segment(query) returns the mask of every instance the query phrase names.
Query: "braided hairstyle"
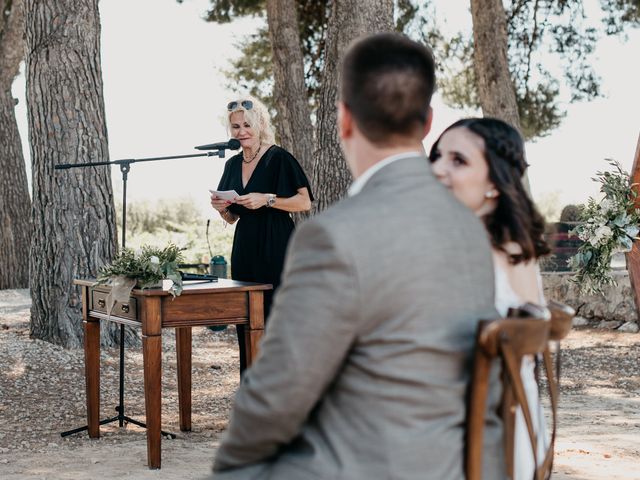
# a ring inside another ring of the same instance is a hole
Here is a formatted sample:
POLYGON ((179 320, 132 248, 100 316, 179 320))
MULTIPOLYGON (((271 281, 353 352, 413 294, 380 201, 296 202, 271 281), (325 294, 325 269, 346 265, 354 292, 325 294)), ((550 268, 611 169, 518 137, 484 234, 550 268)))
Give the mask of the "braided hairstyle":
MULTIPOLYGON (((484 155, 489 168, 489 178, 499 193, 495 210, 483 217, 493 247, 508 254, 512 264, 538 258, 549 253, 550 249, 543 237, 545 222, 527 193, 522 182, 522 178, 528 165, 525 160, 524 145, 523 139, 517 130, 503 121, 495 118, 470 118, 457 121, 447 128, 444 132, 457 128, 465 128, 484 140, 484 155), (506 251, 505 246, 509 242, 516 242, 521 248, 521 252, 515 255, 506 251)), ((432 162, 437 149, 438 140, 431 149, 430 157, 432 162)))

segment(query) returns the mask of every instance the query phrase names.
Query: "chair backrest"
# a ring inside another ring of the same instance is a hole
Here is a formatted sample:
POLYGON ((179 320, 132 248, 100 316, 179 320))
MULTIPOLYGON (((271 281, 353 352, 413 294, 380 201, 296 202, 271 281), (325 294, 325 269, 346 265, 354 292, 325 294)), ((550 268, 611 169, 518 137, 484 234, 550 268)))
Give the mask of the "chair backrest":
MULTIPOLYGON (((513 478, 514 419, 517 406, 521 408, 532 446, 537 445, 537 440, 520 372, 522 360, 525 356, 542 354, 547 349, 551 328, 551 313, 546 308, 531 304, 525 304, 522 308, 510 311, 508 318, 491 321, 480 321, 477 332, 467 418, 467 433, 466 470, 467 480, 481 480, 482 474, 483 435, 491 365, 495 359, 501 359, 503 366, 503 405, 501 410, 505 429, 505 459, 508 478, 513 478)), ((537 464, 536 451, 534 447, 534 460, 537 464)), ((536 472, 536 479, 541 478, 540 473, 536 472)))
POLYGON ((554 368, 553 361, 549 344, 542 354, 543 365, 545 369, 552 416, 552 430, 550 442, 545 458, 539 469, 545 474, 550 474, 552 470, 555 442, 557 430, 557 409, 559 402, 560 379, 561 369, 561 356, 560 341, 564 339, 569 333, 572 327, 575 310, 569 306, 552 300, 548 303, 547 307, 550 311, 551 315, 551 325, 548 343, 555 342, 556 359, 554 368))
POLYGON ((548 302, 547 307, 551 313, 551 323, 550 340, 559 341, 565 338, 571 330, 573 321, 576 312, 573 308, 565 304, 552 300, 548 302))

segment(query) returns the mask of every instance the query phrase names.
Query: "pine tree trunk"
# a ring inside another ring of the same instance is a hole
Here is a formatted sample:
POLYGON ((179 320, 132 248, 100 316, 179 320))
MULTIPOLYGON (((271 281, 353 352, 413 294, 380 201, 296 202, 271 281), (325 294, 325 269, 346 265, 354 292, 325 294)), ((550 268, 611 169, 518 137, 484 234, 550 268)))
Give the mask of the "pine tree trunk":
POLYGON ((507 42, 506 13, 501 0, 471 0, 471 9, 473 22, 474 44, 474 66, 476 75, 479 99, 484 115, 499 118, 509 123, 520 131, 520 121, 514 85, 510 73, 507 55, 507 42))
MULTIPOLYGON (((514 84, 512 80, 508 62, 507 52, 508 48, 506 14, 502 0, 471 0, 471 7, 474 37, 474 62, 479 100, 484 116, 497 118, 503 120, 522 132, 514 84)), ((528 175, 525 171, 522 181, 526 190, 530 192, 528 175)))
POLYGON ((351 176, 341 150, 337 133, 337 108, 340 61, 349 44, 355 39, 363 35, 385 31, 393 31, 393 0, 371 0, 364 2, 357 0, 334 1, 327 29, 327 41, 324 59, 324 73, 321 86, 316 129, 317 148, 314 155, 313 172, 313 184, 315 188, 316 200, 315 211, 322 211, 344 196, 352 180, 351 176))
MULTIPOLYGON (((27 66, 26 73, 28 114, 33 174, 33 239, 31 245, 30 283, 32 299, 31 336, 69 347, 82 345, 81 297, 79 288, 73 285, 73 279, 95 277, 100 266, 110 261, 115 252, 116 240, 115 219, 110 171, 107 166, 54 170, 55 165, 67 163, 73 164, 108 160, 107 138, 100 59, 100 30, 98 0, 60 0, 56 1, 26 0, 26 18, 27 66)), ((108 343, 112 330, 103 333, 103 343, 108 343)))
POLYGON ((297 13, 295 0, 267 0, 267 14, 273 59, 274 83, 274 94, 276 107, 278 114, 278 132, 282 147, 289 151, 298 159, 306 173, 310 174, 312 165, 313 145, 313 131, 310 116, 310 109, 305 82, 303 56, 301 47, 297 13))
MULTIPOLYGON (((309 103, 304 75, 304 64, 299 30, 296 0, 266 0, 267 16, 273 60, 274 84, 274 96, 278 117, 278 133, 282 147, 293 154, 300 163, 307 176, 311 177, 313 161, 314 142, 309 103)), ((306 213, 293 214, 294 221, 298 223, 307 217, 306 213)))
POLYGON ((0 289, 21 288, 28 288, 29 276, 29 256, 31 200, 29 196, 25 162, 22 151, 22 146, 15 115, 15 103, 11 90, 12 85, 24 55, 24 13, 22 0, 0 0, 0 258, 2 264, 0 270, 0 289))

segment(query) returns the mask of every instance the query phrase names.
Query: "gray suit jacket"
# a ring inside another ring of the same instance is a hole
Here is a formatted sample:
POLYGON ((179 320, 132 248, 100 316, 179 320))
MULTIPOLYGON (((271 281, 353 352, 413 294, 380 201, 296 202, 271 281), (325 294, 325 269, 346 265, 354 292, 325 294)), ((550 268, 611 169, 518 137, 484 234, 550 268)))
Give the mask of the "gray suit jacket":
MULTIPOLYGON (((469 366, 477 320, 496 318, 492 261, 486 231, 476 217, 453 198, 432 175, 425 157, 394 161, 374 174, 359 194, 346 199, 303 224, 294 235, 288 251, 282 285, 278 291, 258 359, 248 371, 238 392, 229 426, 214 462, 214 479, 329 479, 333 480, 412 479, 463 480, 465 394, 469 381, 469 366)), ((491 408, 487 418, 485 478, 502 479, 501 424, 491 408)))

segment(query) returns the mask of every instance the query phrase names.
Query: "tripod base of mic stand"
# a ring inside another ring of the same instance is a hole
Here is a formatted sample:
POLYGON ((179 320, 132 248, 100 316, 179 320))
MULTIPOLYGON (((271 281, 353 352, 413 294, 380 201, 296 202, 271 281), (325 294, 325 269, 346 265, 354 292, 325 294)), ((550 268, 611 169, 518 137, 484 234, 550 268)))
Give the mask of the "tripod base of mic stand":
MULTIPOLYGON (((118 415, 111 418, 105 419, 100 421, 98 425, 103 425, 117 421, 119 421, 122 428, 124 422, 130 423, 146 429, 146 424, 137 420, 131 418, 125 415, 118 415)), ((88 425, 87 425, 70 430, 60 433, 61 437, 65 437, 88 430, 88 425)), ((177 438, 177 435, 173 433, 161 430, 160 434, 169 439, 173 439, 177 438)), ((114 410, 119 411, 119 407, 117 405, 114 410)))

